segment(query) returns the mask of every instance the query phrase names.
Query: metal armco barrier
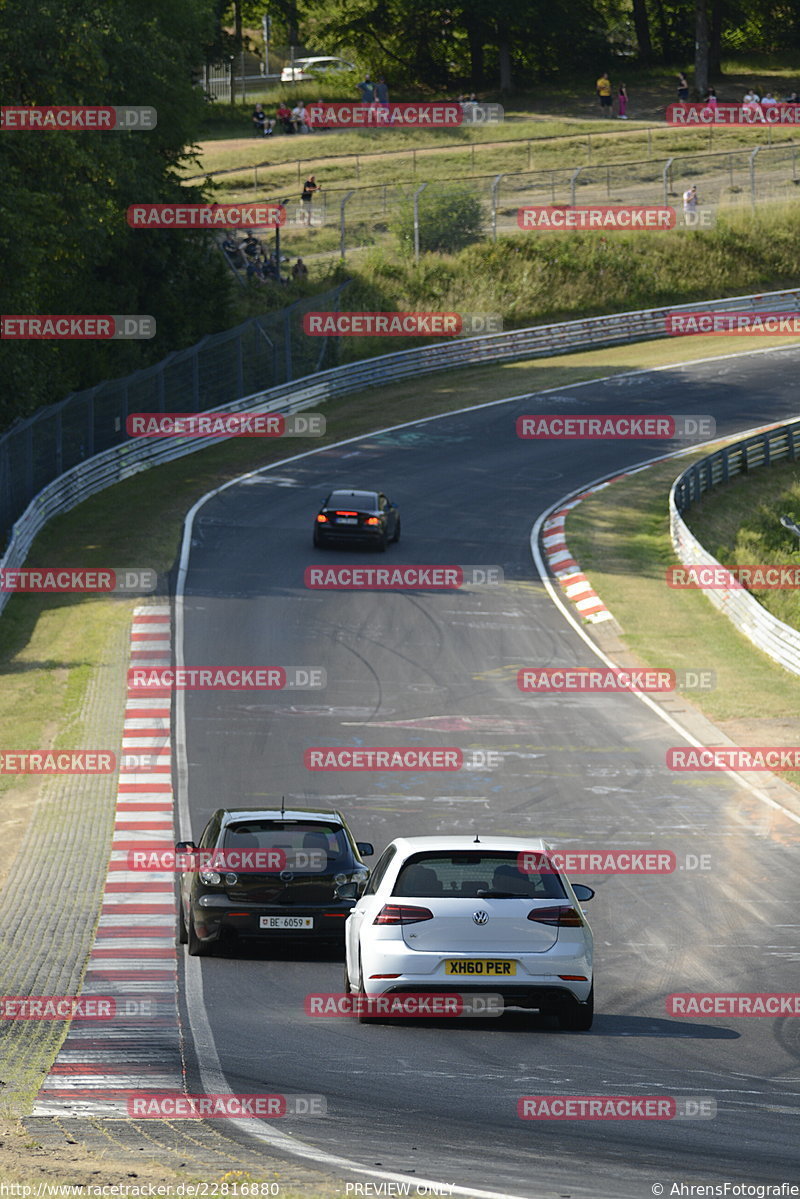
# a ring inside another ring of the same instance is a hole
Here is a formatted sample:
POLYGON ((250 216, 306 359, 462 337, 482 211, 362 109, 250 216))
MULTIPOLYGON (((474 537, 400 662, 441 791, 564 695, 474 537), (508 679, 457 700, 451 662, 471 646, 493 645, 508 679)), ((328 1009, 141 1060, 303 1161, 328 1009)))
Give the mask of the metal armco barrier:
MULTIPOLYGON (((735 311, 779 311, 800 309, 800 291, 788 290, 576 320, 483 337, 456 340, 389 354, 319 372, 203 411, 210 412, 277 412, 288 414, 317 406, 332 398, 400 380, 473 364, 489 364, 568 353, 580 349, 624 344, 666 336, 666 317, 671 313, 694 310, 735 311)), ((44 486, 15 523, 0 569, 17 568, 23 564, 37 534, 53 516, 65 513, 95 493, 151 467, 174 460, 225 440, 214 436, 210 438, 131 439, 85 459, 44 486)), ((0 592, 0 613, 4 608, 10 593, 0 592)), ((0 489, 3 485, 4 464, 0 455, 0 489)))
MULTIPOLYGON (((671 489, 669 501, 671 540, 680 562, 687 566, 720 566, 718 562, 692 534, 682 518, 682 514, 707 491, 739 474, 784 460, 796 461, 800 456, 800 421, 794 421, 755 435, 713 453, 691 465, 676 480, 671 489)), ((752 594, 742 588, 706 590, 707 599, 733 622, 736 628, 761 650, 791 673, 800 676, 800 632, 769 613, 752 594)))

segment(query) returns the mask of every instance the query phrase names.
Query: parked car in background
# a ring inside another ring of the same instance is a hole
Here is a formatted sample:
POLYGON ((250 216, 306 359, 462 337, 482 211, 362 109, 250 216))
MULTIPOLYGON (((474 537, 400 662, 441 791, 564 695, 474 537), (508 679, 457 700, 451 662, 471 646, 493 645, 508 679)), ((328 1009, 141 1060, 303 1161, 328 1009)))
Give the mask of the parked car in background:
POLYGON ((284 67, 281 74, 281 83, 295 83, 316 80, 328 73, 352 70, 356 70, 355 65, 344 59, 334 56, 318 56, 295 59, 293 67, 291 64, 284 67))

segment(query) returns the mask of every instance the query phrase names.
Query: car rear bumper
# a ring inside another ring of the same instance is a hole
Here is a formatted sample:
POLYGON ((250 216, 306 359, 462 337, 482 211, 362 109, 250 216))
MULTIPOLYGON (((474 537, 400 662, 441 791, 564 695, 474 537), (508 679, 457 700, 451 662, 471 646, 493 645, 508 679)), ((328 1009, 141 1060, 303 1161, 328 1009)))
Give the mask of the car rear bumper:
POLYGON ((285 940, 295 937, 308 940, 323 939, 343 939, 345 922, 353 903, 349 901, 320 906, 308 905, 285 906, 238 903, 216 896, 202 896, 192 904, 192 912, 197 936, 203 941, 215 942, 225 933, 234 932, 238 937, 272 940, 285 940), (313 929, 264 929, 259 926, 261 916, 294 917, 312 917, 314 921, 313 929), (203 902, 213 898, 213 903, 203 902))
MULTIPOLYGON (((570 988, 585 985, 562 982, 558 985, 528 983, 512 986, 505 982, 495 985, 488 978, 483 985, 469 984, 454 986, 451 980, 443 981, 438 985, 406 982, 393 984, 381 991, 381 995, 423 994, 500 995, 506 1007, 516 1007, 547 1012, 555 1012, 571 1001, 585 1002, 591 983, 585 984, 586 995, 579 995, 570 988)), ((368 993, 373 993, 368 985, 368 993)))
POLYGON ((367 544, 381 541, 385 535, 384 530, 379 528, 371 529, 344 527, 325 529, 317 526, 316 532, 318 541, 323 542, 361 542, 367 544))

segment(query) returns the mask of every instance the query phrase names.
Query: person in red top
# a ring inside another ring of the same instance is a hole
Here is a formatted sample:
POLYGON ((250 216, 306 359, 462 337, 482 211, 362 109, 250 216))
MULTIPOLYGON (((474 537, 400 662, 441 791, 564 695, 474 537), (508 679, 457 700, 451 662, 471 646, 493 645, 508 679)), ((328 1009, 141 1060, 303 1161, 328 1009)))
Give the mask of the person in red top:
POLYGON ((294 128, 291 117, 291 111, 282 100, 277 109, 277 119, 281 122, 284 132, 289 133, 294 133, 294 128))

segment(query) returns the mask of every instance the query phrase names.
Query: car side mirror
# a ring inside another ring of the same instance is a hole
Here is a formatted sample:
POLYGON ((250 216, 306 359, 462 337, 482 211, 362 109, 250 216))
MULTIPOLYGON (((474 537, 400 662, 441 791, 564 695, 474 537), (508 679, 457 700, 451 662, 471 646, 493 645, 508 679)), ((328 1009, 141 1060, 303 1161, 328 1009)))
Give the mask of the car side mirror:
POLYGON ((368 842, 357 842, 357 847, 358 851, 361 856, 371 856, 375 853, 373 844, 368 842))
POLYGON ((339 899, 347 899, 358 900, 359 884, 355 882, 346 882, 338 885, 334 888, 334 896, 339 899))
POLYGON ((594 889, 584 884, 573 884, 572 888, 576 898, 582 902, 587 902, 593 898, 595 894, 594 889))
POLYGON ((197 852, 197 847, 194 841, 188 840, 190 841, 181 841, 175 844, 175 852, 197 852))

